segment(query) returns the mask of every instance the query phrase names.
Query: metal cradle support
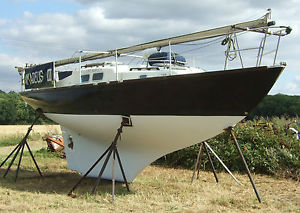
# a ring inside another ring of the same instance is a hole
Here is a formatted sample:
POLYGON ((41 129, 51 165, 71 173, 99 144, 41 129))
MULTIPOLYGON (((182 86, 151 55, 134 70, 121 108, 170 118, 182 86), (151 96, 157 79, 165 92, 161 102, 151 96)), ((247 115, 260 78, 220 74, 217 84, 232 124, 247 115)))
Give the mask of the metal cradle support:
POLYGON ((202 141, 204 142, 201 142, 200 147, 197 158, 194 168, 193 174, 192 176, 191 183, 193 182, 196 171, 197 169, 197 179, 199 178, 199 174, 200 168, 201 163, 200 163, 203 147, 204 145, 205 150, 209 160, 212 167, 214 176, 217 183, 219 182, 216 172, 213 162, 209 153, 209 151, 213 154, 225 169, 232 177, 238 184, 241 184, 235 177, 223 162, 210 146, 208 144, 206 141, 202 141))
POLYGON ((204 144, 204 145, 206 153, 211 164, 213 171, 214 176, 217 183, 219 182, 218 179, 215 168, 210 155, 208 151, 208 149, 205 141, 204 144))
POLYGON ((98 177, 92 190, 91 194, 94 194, 100 182, 103 173, 111 156, 112 155, 113 155, 112 162, 112 200, 114 203, 115 185, 115 167, 116 163, 115 162, 117 157, 118 162, 122 175, 125 184, 128 191, 129 193, 129 185, 127 181, 120 157, 117 147, 117 142, 118 140, 121 136, 122 130, 124 126, 132 126, 131 119, 127 116, 123 116, 122 119, 121 126, 117 129, 117 133, 112 143, 93 165, 91 167, 81 178, 74 186, 67 195, 72 196, 74 191, 77 187, 82 181, 94 168, 104 157, 107 154, 106 158, 100 171, 98 177))
POLYGON ((197 179, 199 179, 199 174, 201 162, 200 163, 201 159, 202 152, 203 146, 203 142, 201 142, 200 145, 199 151, 197 157, 196 162, 194 166, 194 169, 193 174, 191 179, 191 183, 193 182, 196 171, 197 169, 197 179))
POLYGON ((29 128, 26 134, 21 141, 13 150, 1 164, 0 167, 0 169, 13 154, 15 154, 14 155, 3 177, 5 178, 14 162, 18 155, 20 151, 21 151, 18 164, 17 167, 15 179, 15 183, 17 180, 19 171, 23 154, 25 145, 27 145, 26 146, 35 165, 41 177, 42 175, 42 174, 35 159, 29 146, 27 140, 30 133, 38 119, 41 118, 45 119, 45 117, 41 109, 37 109, 36 111, 36 115, 35 119, 29 128))
MULTIPOLYGON (((215 169, 213 163, 209 154, 208 150, 210 150, 219 161, 226 170, 233 178, 238 184, 241 184, 234 176, 222 161, 209 145, 204 141, 205 142, 201 142, 200 147, 197 158, 194 168, 194 171, 192 176, 191 183, 193 182, 196 171, 197 170, 198 170, 197 175, 197 180, 199 177, 200 163, 203 147, 204 146, 211 165, 213 170, 214 175, 216 180, 216 182, 218 182, 218 178, 217 178, 215 169)), ((260 195, 257 189, 245 159, 241 150, 239 144, 235 135, 232 129, 232 127, 228 127, 230 128, 224 129, 229 132, 231 136, 235 143, 235 145, 240 156, 246 169, 247 173, 258 200, 261 204, 261 201, 262 203, 260 195)))
POLYGON ((262 203, 260 195, 257 189, 253 179, 252 177, 246 161, 240 148, 239 144, 235 135, 232 129, 232 127, 227 128, 229 129, 225 129, 230 132, 230 134, 233 139, 235 143, 235 145, 240 156, 246 169, 247 173, 251 183, 256 195, 258 200, 261 204, 261 201, 262 203))

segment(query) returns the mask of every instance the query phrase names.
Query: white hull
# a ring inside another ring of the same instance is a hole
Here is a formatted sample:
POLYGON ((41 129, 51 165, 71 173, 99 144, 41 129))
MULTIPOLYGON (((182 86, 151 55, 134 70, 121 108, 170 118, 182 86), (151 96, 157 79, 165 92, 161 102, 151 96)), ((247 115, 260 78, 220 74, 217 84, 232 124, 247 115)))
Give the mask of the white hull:
MULTIPOLYGON (((124 127, 121 139, 118 143, 118 148, 128 182, 132 182, 137 175, 148 165, 157 159, 164 155, 200 142, 220 134, 224 129, 235 124, 244 118, 244 116, 131 116, 133 127, 124 127)), ((44 113, 51 119, 61 124, 65 146, 66 155, 69 168, 84 174, 109 146, 113 140, 122 121, 122 117, 118 115, 68 115, 64 114, 44 113), (70 142, 70 136, 72 137, 73 145, 73 150, 68 145, 70 142)), ((89 174, 90 177, 97 177, 104 161, 104 158, 89 174)), ((111 159, 102 177, 105 179, 111 179, 112 175, 111 164, 111 159)), ((123 181, 120 170, 117 165, 116 174, 116 181, 123 181)))

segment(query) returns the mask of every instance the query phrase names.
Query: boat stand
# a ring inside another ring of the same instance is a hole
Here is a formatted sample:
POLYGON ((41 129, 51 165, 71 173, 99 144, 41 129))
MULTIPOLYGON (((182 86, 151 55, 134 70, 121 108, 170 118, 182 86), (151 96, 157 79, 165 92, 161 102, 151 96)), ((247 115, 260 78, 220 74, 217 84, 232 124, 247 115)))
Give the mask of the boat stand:
POLYGON ((249 177, 250 181, 255 192, 257 198, 260 203, 262 202, 261 199, 260 195, 257 189, 253 179, 252 177, 249 169, 245 159, 241 150, 239 144, 235 135, 232 129, 234 128, 232 127, 230 127, 225 130, 228 131, 233 139, 235 143, 235 145, 240 156, 246 169, 248 177, 249 177))
POLYGON ((107 154, 106 158, 97 178, 96 182, 92 190, 91 194, 94 194, 100 182, 103 173, 111 156, 112 155, 113 155, 112 162, 112 202, 114 202, 115 186, 115 163, 116 157, 115 159, 116 155, 118 160, 119 165, 123 178, 125 184, 128 191, 129 193, 129 185, 127 181, 126 177, 121 161, 119 153, 117 147, 117 142, 118 140, 121 136, 122 130, 124 126, 132 126, 132 123, 130 117, 124 116, 122 118, 121 126, 117 129, 117 133, 112 143, 100 157, 91 167, 81 178, 74 186, 70 191, 68 195, 73 197, 74 196, 73 192, 81 182, 94 168, 103 158, 106 154, 107 154))
POLYGON ((15 153, 3 177, 4 178, 5 178, 14 162, 20 151, 21 149, 21 151, 15 177, 15 183, 17 180, 19 171, 22 158, 25 145, 27 145, 26 146, 35 165, 41 177, 42 177, 42 174, 32 153, 27 141, 29 135, 33 127, 39 118, 41 118, 45 119, 45 117, 40 108, 36 110, 36 115, 35 119, 29 128, 26 134, 21 141, 13 150, 1 164, 0 167, 1 168, 11 156, 15 153), (16 154, 15 152, 16 150, 16 154))
POLYGON ((194 168, 193 174, 191 179, 191 183, 193 182, 196 171, 197 169, 197 179, 199 179, 199 174, 200 168, 201 162, 200 164, 202 154, 203 146, 204 146, 206 153, 208 157, 210 163, 212 167, 214 176, 217 183, 219 182, 216 172, 213 162, 209 153, 209 151, 214 155, 225 169, 232 177, 238 184, 241 184, 235 177, 223 162, 210 146, 208 145, 206 141, 202 141, 204 142, 201 142, 199 151, 198 153, 196 162, 194 168))

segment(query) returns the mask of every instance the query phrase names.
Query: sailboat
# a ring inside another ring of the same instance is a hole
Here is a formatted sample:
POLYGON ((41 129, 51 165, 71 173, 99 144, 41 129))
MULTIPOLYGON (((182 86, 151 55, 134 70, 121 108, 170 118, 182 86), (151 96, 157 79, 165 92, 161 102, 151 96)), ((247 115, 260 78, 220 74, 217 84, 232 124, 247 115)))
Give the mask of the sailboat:
MULTIPOLYGON (((92 53, 81 51, 79 56, 37 65, 23 67, 18 69, 21 76, 23 90, 20 94, 25 101, 34 108, 42 110, 46 116, 61 125, 65 146, 65 150, 68 167, 83 174, 99 157, 110 145, 122 121, 126 120, 130 125, 124 127, 121 140, 118 144, 119 153, 128 182, 132 182, 135 178, 144 168, 157 159, 171 152, 193 145, 222 133, 227 128, 234 125, 246 117, 251 110, 266 96, 284 69, 286 64, 276 64, 276 60, 280 38, 290 33, 292 28, 282 26, 276 27, 274 22, 270 20, 270 11, 261 18, 255 20, 227 26, 168 38, 149 42, 127 47, 92 53), (221 43, 226 47, 224 68, 212 71, 205 71, 201 68, 189 66, 185 57, 171 50, 174 45, 206 40, 214 38, 224 38, 221 43), (230 54, 234 52, 241 57, 242 50, 237 47, 237 39, 239 34, 245 32, 257 33, 263 36, 258 48, 257 61, 255 66, 245 67, 242 62, 240 68, 228 69, 230 54), (270 66, 262 66, 261 61, 264 54, 265 40, 271 36, 279 37, 274 54, 274 63, 270 66), (146 63, 138 66, 119 62, 121 57, 132 57, 145 59, 146 63), (158 50, 145 57, 135 53, 151 48, 158 50), (62 69, 69 64, 76 64, 77 68, 72 70, 62 69), (83 65, 83 62, 98 60, 99 61, 83 65), (168 51, 161 51, 164 47, 168 51), (104 60, 114 58, 110 61, 104 60)), ((103 163, 99 163, 88 175, 96 178, 103 163)), ((112 179, 111 170, 105 170, 101 177, 105 179, 112 179)), ((121 171, 116 171, 116 181, 123 181, 121 171)), ((112 160, 108 160, 108 166, 112 165, 112 160)))

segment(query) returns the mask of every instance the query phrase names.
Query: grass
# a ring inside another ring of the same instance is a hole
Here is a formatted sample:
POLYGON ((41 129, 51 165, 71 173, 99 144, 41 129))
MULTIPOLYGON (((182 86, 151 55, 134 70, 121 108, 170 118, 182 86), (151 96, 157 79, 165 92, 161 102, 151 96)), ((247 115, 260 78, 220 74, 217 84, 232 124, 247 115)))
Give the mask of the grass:
MULTIPOLYGON (((24 136, 24 134, 17 134, 19 135, 7 136, 0 138, 0 147, 13 146, 18 145, 16 144, 20 143, 24 136)), ((30 135, 29 135, 27 140, 30 141, 36 141, 41 139, 42 137, 42 135, 38 134, 32 134, 30 135)))
MULTIPOLYGON (((28 129, 29 125, 0 125, 0 147, 13 146, 17 144, 22 140, 28 129)), ((60 126, 56 125, 35 125, 28 138, 28 141, 35 141, 39 140, 44 136, 52 135, 61 134, 60 126)))
MULTIPOLYGON (((254 175, 254 179, 263 199, 261 205, 257 200, 248 179, 247 175, 235 173, 236 177, 242 182, 243 186, 237 185, 228 173, 218 173, 220 183, 215 183, 212 172, 200 171, 200 179, 196 179, 190 184, 192 170, 166 168, 158 166, 148 166, 130 185, 131 192, 127 192, 125 185, 120 183, 116 184, 116 192, 115 203, 111 204, 111 181, 102 181, 95 195, 89 195, 96 179, 86 179, 75 191, 76 197, 72 198, 66 195, 73 186, 81 177, 78 173, 68 170, 66 160, 54 156, 44 150, 35 152, 36 159, 43 173, 43 178, 40 178, 28 153, 24 155, 18 181, 14 182, 16 165, 14 165, 6 178, 0 180, 0 211, 9 212, 22 212, 26 211, 35 212, 45 211, 50 212, 164 212, 280 212, 300 212, 300 183, 289 179, 280 179, 263 175, 254 175)), ((0 171, 2 175, 8 166, 5 165, 0 171)), ((1 161, 6 156, 0 156, 1 161)))
POLYGON ((0 147, 11 146, 18 144, 20 142, 24 136, 20 135, 21 136, 14 135, 16 136, 5 137, 1 138, 0 141, 0 147))

